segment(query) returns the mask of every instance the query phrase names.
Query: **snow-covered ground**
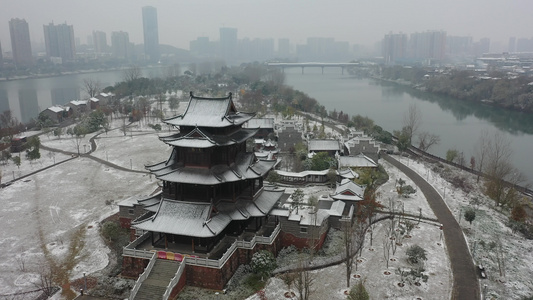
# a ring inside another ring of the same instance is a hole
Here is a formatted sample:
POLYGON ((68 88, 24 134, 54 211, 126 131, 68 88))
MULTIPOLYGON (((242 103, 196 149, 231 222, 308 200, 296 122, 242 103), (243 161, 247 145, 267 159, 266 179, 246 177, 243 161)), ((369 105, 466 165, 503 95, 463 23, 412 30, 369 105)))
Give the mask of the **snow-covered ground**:
MULTIPOLYGON (((58 263, 68 255, 73 234, 81 227, 87 229, 84 238, 85 245, 78 257, 79 261, 70 274, 71 279, 82 277, 83 272, 90 273, 103 268, 108 264, 108 251, 98 234, 98 222, 118 210, 115 203, 132 196, 149 194, 156 188, 157 182, 148 175, 117 170, 85 157, 80 157, 27 178, 0 190, 0 225, 2 229, 0 236, 0 295, 35 289, 35 283, 44 260, 43 247, 49 251, 58 263)), ((360 275, 372 299, 450 299, 452 278, 448 258, 439 228, 434 223, 420 223, 411 233, 411 238, 405 238, 386 268, 382 245, 389 221, 384 221, 375 226, 372 247, 368 235, 358 268, 352 275, 360 275), (406 260, 405 250, 414 243, 421 246, 428 252, 425 267, 428 280, 419 286, 407 284, 403 287, 398 286, 401 277, 395 273, 397 269, 411 267, 406 260), (392 274, 385 275, 386 270, 392 274)), ((433 170, 433 165, 401 158, 402 162, 414 169, 436 187, 445 199, 453 214, 459 218, 474 197, 482 200, 472 225, 460 220, 470 247, 477 238, 476 260, 485 266, 489 278, 480 282, 481 286, 487 285, 487 293, 497 299, 519 299, 523 296, 533 294, 533 278, 530 273, 533 268, 533 242, 511 232, 505 225, 506 217, 493 209, 492 202, 475 189, 468 194, 454 189, 433 170), (500 276, 495 257, 497 251, 488 247, 489 242, 501 240, 505 261, 505 276, 500 276), (478 246, 482 239, 487 246, 478 246)), ((126 137, 119 129, 101 134, 96 141, 97 147, 92 155, 129 169, 144 170, 144 165, 158 162, 168 158, 171 149, 157 139, 157 135, 166 135, 165 131, 158 133, 146 126, 133 128, 126 137)), ((380 188, 382 204, 388 205, 390 197, 398 208, 402 205, 407 213, 435 218, 422 194, 418 192, 408 198, 399 198, 394 187, 396 179, 401 178, 411 185, 411 181, 394 167, 382 161, 390 177, 389 181, 380 188)), ((313 272, 316 277, 312 299, 345 299, 345 268, 343 264, 313 272)), ((31 164, 22 156, 22 163, 19 170, 12 162, 2 167, 3 182, 41 168, 70 157, 60 154, 48 155, 48 151, 41 150, 42 159, 31 164)), ((66 135, 60 138, 41 136, 41 142, 47 146, 76 152, 75 143, 66 135)), ((282 299, 287 288, 279 278, 271 278, 265 290, 269 299, 282 299)), ((323 187, 304 188, 306 195, 331 193, 323 187)), ((469 174, 453 171, 468 178, 475 188, 480 188, 469 174)), ((88 152, 88 135, 82 143, 88 152)), ((355 284, 357 279, 351 279, 351 285, 355 284)), ((111 127, 121 127, 117 122, 111 127)))

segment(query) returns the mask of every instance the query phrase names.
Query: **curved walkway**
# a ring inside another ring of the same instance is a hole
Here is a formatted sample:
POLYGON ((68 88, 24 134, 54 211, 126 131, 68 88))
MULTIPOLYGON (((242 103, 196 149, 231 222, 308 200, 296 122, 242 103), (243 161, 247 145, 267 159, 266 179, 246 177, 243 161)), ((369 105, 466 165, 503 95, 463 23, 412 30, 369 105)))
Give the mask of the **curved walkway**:
POLYGON ((462 230, 442 198, 435 188, 414 171, 383 152, 382 158, 399 169, 411 179, 420 189, 426 198, 431 208, 441 224, 443 225, 443 232, 453 275, 453 282, 452 295, 451 299, 456 300, 471 300, 480 299, 480 291, 478 279, 474 264, 462 231, 462 230))
POLYGON ((90 154, 97 149, 97 145, 94 139, 104 132, 100 132, 95 135, 89 139, 91 145, 91 149, 89 152, 80 155, 77 153, 54 148, 42 145, 41 143, 40 147, 41 149, 53 152, 61 153, 65 155, 71 156, 72 157, 48 166, 37 170, 14 179, 1 184, 0 183, 0 188, 8 186, 17 181, 54 167, 72 160, 78 157, 85 157, 107 166, 121 171, 128 172, 143 174, 149 174, 149 172, 145 171, 129 169, 109 162, 105 160, 93 156, 90 154))

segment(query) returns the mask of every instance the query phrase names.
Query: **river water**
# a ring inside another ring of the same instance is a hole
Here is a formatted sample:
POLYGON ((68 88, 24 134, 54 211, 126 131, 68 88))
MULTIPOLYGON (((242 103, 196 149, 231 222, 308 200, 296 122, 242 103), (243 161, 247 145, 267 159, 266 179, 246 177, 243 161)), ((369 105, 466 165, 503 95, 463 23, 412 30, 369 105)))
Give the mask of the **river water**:
POLYGON ((401 129, 404 117, 410 104, 416 104, 422 113, 422 122, 420 130, 439 135, 441 140, 440 144, 433 147, 429 152, 440 157, 445 157, 448 149, 456 149, 464 154, 466 162, 470 163, 470 158, 474 153, 473 149, 480 133, 484 129, 493 134, 498 131, 504 134, 510 142, 513 150, 512 162, 527 178, 528 183, 533 183, 533 116, 517 112, 511 112, 478 103, 470 103, 451 98, 433 95, 415 90, 393 83, 381 82, 371 79, 359 79, 346 75, 342 75, 340 69, 332 68, 326 68, 323 75, 320 68, 306 68, 303 75, 300 68, 285 69, 286 83, 316 99, 330 111, 334 109, 338 112, 342 111, 352 116, 357 114, 369 117, 386 130, 390 132, 401 129))
MULTIPOLYGON (((359 79, 346 75, 342 75, 340 69, 326 68, 323 75, 320 68, 306 68, 303 76, 299 68, 285 70, 287 84, 317 99, 329 111, 334 109, 347 113, 351 116, 359 114, 370 118, 387 131, 399 130, 402 126, 403 118, 410 104, 416 104, 422 113, 422 121, 421 130, 440 135, 441 143, 429 150, 432 154, 444 157, 448 149, 456 149, 463 153, 467 163, 473 154, 473 147, 480 133, 484 129, 490 132, 501 131, 509 140, 514 151, 513 164, 528 177, 528 182, 533 183, 533 160, 530 156, 533 151, 533 117, 517 112, 509 112, 478 103, 467 103, 455 99, 428 94, 392 83, 384 83, 369 79, 359 79)), ((53 105, 62 105, 72 100, 84 97, 83 86, 83 79, 98 79, 103 88, 123 80, 123 71, 105 71, 107 72, 77 74, 65 76, 0 82, 0 112, 10 109, 18 120, 26 122, 35 117, 44 109, 53 105)), ((162 75, 161 68, 143 69, 143 75, 152 78, 162 75)))

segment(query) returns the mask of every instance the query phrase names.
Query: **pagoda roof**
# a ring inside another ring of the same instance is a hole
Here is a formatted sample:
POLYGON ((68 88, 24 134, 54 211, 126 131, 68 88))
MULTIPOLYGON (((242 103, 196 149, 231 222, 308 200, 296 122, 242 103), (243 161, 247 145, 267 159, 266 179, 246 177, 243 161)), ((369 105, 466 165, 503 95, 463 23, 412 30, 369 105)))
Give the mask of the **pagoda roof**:
POLYGON ((276 164, 276 160, 256 160, 253 153, 238 153, 235 163, 228 165, 216 165, 210 168, 192 167, 185 166, 181 163, 175 160, 175 150, 168 161, 145 167, 151 172, 160 180, 175 182, 192 184, 213 185, 229 182, 235 182, 248 179, 256 179, 264 175, 276 164))
POLYGON ((262 217, 267 215, 273 208, 283 193, 283 190, 263 190, 259 196, 254 200, 239 200, 235 203, 221 202, 217 204, 179 201, 161 198, 156 213, 148 218, 131 223, 136 228, 144 230, 180 235, 206 238, 215 236, 221 233, 232 220, 245 220, 251 217, 262 217))
POLYGON ((214 135, 201 128, 197 127, 190 132, 184 135, 178 133, 170 136, 160 137, 160 140, 171 146, 201 148, 208 148, 216 146, 227 146, 241 143, 254 136, 259 129, 240 129, 228 135, 214 135))
POLYGON ((190 93, 190 100, 184 113, 180 115, 164 120, 165 123, 176 126, 215 127, 225 127, 235 125, 241 125, 254 117, 255 113, 238 112, 232 100, 231 92, 228 97, 220 98, 209 98, 197 97, 190 93))

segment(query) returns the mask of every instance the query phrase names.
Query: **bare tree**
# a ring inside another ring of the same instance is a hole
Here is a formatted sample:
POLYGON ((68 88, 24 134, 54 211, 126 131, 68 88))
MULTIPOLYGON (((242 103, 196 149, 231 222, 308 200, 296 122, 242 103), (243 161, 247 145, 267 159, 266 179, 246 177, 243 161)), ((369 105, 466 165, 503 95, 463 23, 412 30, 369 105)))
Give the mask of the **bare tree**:
POLYGON ((52 296, 54 292, 54 279, 55 281, 54 275, 50 266, 43 264, 41 264, 38 269, 39 281, 36 283, 34 283, 35 286, 43 291, 44 295, 48 297, 52 296))
POLYGON ((130 68, 123 71, 123 78, 125 82, 131 82, 142 77, 142 73, 141 69, 137 66, 136 67, 135 65, 130 68))
POLYGON ((411 144, 413 136, 418 130, 421 124, 421 121, 422 115, 420 110, 416 104, 410 104, 407 112, 404 116, 403 124, 403 128, 405 131, 409 139, 409 144, 411 144))
POLYGON ((480 175, 483 171, 484 162, 486 161, 487 153, 488 155, 489 145, 489 138, 488 131, 486 130, 482 130, 478 138, 477 142, 474 146, 475 159, 477 166, 478 175, 477 178, 477 183, 478 181, 479 183, 480 175))
POLYGON ((440 137, 437 135, 431 134, 425 131, 418 134, 419 141, 419 145, 418 148, 424 152, 428 151, 431 147, 440 143, 440 137))
POLYGON ((497 205, 503 207, 507 206, 511 207, 518 198, 519 197, 514 186, 518 184, 524 180, 523 176, 511 163, 512 150, 510 141, 498 131, 488 142, 486 157, 486 162, 484 165, 484 172, 487 176, 487 180, 485 184, 487 195, 495 201, 497 205))
POLYGON ((390 267, 389 266, 390 253, 391 245, 391 241, 389 235, 387 235, 389 234, 385 235, 383 242, 383 250, 384 258, 386 262, 386 268, 390 267))
POLYGON ((355 230, 351 219, 345 219, 340 221, 343 223, 341 225, 343 237, 344 253, 343 253, 346 270, 346 282, 348 288, 350 285, 350 279, 353 266, 354 259, 356 251, 355 242, 355 230))
POLYGON ((100 92, 101 88, 101 84, 99 80, 90 78, 87 78, 83 80, 83 87, 89 98, 91 98, 95 96, 100 92))
POLYGON ((314 275, 307 269, 307 264, 308 260, 301 254, 298 259, 298 268, 296 272, 296 277, 294 281, 294 285, 297 290, 299 294, 299 299, 304 300, 308 300, 313 291, 313 287, 315 279, 314 275))
POLYGON ((11 110, 6 110, 0 114, 0 129, 3 129, 4 135, 8 138, 8 142, 12 140, 14 136, 18 131, 18 127, 22 126, 20 122, 13 115, 11 110))

